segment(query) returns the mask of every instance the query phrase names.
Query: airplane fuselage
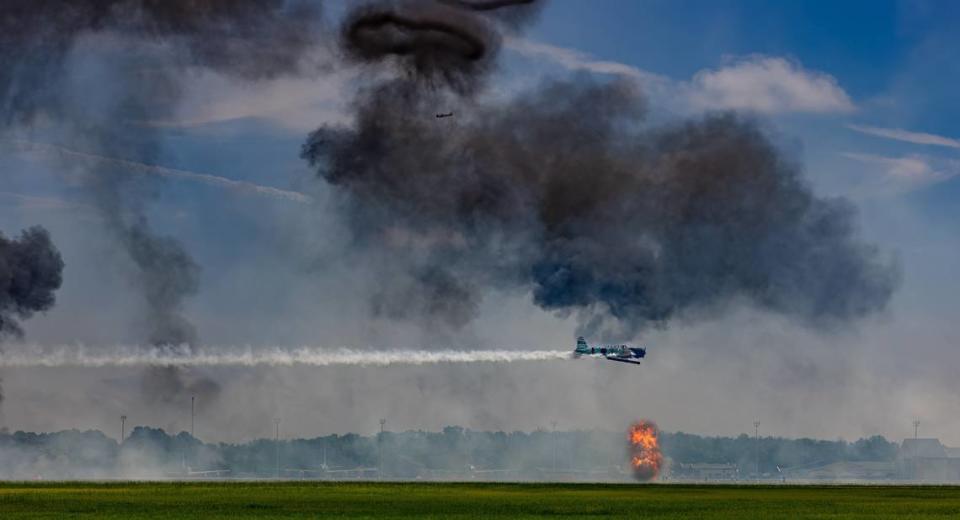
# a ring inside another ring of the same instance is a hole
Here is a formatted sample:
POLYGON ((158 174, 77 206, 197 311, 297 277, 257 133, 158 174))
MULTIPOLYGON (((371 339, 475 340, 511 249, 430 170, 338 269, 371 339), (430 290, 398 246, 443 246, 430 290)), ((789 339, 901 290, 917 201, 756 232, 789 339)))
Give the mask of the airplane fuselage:
POLYGON ((636 347, 631 347, 627 345, 602 345, 592 346, 588 345, 584 338, 579 337, 574 352, 575 357, 587 356, 601 358, 609 360, 634 364, 640 364, 640 360, 645 357, 646 351, 644 348, 636 347))

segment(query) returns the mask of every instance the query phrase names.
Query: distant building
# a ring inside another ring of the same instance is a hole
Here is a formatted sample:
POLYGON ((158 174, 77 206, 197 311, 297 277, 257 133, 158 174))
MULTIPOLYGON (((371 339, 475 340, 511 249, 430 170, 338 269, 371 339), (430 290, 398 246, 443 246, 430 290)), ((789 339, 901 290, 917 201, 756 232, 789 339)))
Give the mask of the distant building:
POLYGON ((905 439, 901 446, 898 459, 898 464, 901 476, 906 479, 926 481, 945 482, 960 481, 960 449, 943 446, 937 438, 921 438, 919 439, 905 439))

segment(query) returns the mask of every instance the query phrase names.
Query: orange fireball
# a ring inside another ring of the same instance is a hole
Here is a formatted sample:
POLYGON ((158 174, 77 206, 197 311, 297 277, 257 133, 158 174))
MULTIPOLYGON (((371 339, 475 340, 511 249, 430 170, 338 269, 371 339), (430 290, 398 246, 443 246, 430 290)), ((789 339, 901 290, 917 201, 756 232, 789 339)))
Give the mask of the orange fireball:
POLYGON ((658 428, 654 422, 646 420, 641 420, 631 426, 628 433, 629 448, 631 465, 635 476, 638 480, 647 481, 654 479, 659 473, 663 462, 663 458, 658 441, 658 428))

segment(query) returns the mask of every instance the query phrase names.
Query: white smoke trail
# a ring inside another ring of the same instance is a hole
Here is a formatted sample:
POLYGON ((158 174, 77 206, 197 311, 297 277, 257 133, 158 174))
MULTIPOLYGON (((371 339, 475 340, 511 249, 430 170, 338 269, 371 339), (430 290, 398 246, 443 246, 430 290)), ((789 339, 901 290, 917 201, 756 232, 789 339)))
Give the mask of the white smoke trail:
POLYGON ((16 150, 22 152, 37 152, 49 154, 54 154, 101 163, 107 163, 125 167, 131 172, 192 181, 236 191, 256 194, 304 204, 312 202, 312 198, 302 193, 209 174, 164 167, 131 160, 105 156, 71 149, 62 146, 45 143, 12 139, 0 139, 4 143, 11 145, 16 150))
POLYGON ((286 348, 280 347, 172 348, 122 346, 106 348, 90 348, 82 346, 67 346, 47 347, 31 346, 0 353, 0 368, 27 367, 128 367, 156 365, 190 367, 238 366, 242 367, 265 366, 321 366, 344 365, 369 366, 443 364, 462 363, 508 363, 522 361, 543 361, 572 359, 569 351, 545 350, 394 350, 370 351, 343 348, 333 349, 306 347, 286 348))

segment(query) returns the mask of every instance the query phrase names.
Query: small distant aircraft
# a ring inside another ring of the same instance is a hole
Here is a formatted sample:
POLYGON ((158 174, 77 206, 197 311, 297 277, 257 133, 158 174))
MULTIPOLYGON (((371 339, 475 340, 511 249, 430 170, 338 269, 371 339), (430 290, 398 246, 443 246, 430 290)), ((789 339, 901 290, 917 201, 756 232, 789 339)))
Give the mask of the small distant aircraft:
POLYGON ((354 478, 359 479, 364 477, 369 478, 379 474, 379 468, 367 468, 363 467, 345 468, 327 465, 326 446, 323 449, 323 458, 322 462, 317 469, 301 468, 284 468, 284 474, 294 478, 298 477, 302 480, 308 478, 337 480, 354 478))
POLYGON ((480 469, 475 467, 474 465, 470 464, 468 467, 469 473, 475 478, 479 476, 490 475, 517 473, 520 471, 512 469, 480 469))
POLYGON ((436 114, 436 118, 439 118, 437 119, 451 117, 455 114, 452 112, 448 112, 450 113, 442 113, 436 114))
POLYGON ((646 352, 645 348, 630 347, 626 345, 617 345, 589 346, 583 337, 578 337, 576 347, 574 351, 574 357, 579 358, 583 356, 598 357, 602 357, 608 360, 616 361, 633 364, 640 364, 640 359, 645 357, 646 352))

